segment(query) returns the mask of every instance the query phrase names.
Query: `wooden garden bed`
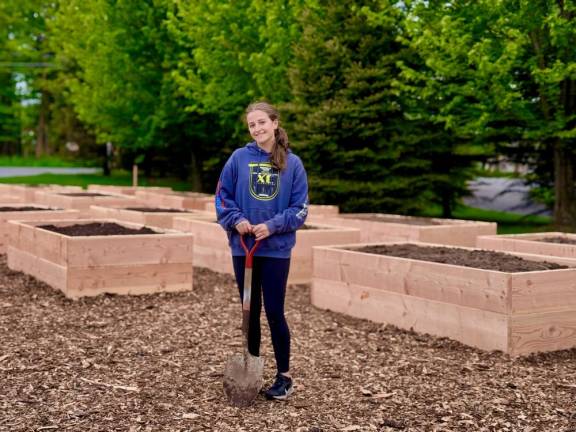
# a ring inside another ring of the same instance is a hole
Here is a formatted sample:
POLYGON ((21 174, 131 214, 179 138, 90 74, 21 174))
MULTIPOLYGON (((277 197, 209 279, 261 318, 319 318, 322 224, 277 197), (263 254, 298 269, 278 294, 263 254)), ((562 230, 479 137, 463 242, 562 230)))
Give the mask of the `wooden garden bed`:
POLYGON ((83 191, 82 187, 78 186, 53 185, 49 184, 43 185, 30 185, 17 184, 9 186, 9 194, 16 196, 23 202, 29 203, 38 202, 37 197, 37 193, 42 192, 52 192, 56 193, 63 192, 81 192, 83 191))
MULTIPOLYGON (((318 307, 425 333, 452 338, 466 344, 487 350, 500 350, 515 356, 534 352, 558 350, 576 346, 576 260, 517 253, 509 254, 537 262, 546 261, 571 266, 567 269, 534 271, 515 273, 474 268, 349 250, 344 246, 314 248, 314 273, 311 302, 318 307)), ((456 248, 463 253, 476 250, 471 248, 456 248)), ((431 244, 413 242, 412 244, 425 247, 431 244)), ((376 243, 363 246, 376 246, 384 244, 376 243)))
MULTIPOLYGON (((214 218, 214 216, 202 211, 179 209, 163 209, 166 211, 148 211, 143 207, 114 207, 92 206, 90 208, 91 216, 95 218, 114 219, 150 226, 170 229, 174 229, 174 219, 178 217, 187 217, 203 219, 214 218)), ((149 210, 163 210, 151 206, 149 210)))
MULTIPOLYGON (((174 218, 174 229, 194 234, 195 242, 195 256, 194 261, 196 266, 205 267, 217 272, 233 274, 231 255, 226 233, 215 220, 201 220, 190 218, 174 218)), ((360 232, 356 229, 336 227, 318 224, 307 224, 315 229, 301 229, 296 232, 296 245, 292 251, 289 279, 289 284, 297 284, 310 283, 312 278, 312 247, 320 245, 348 244, 358 242, 360 237, 360 232)))
MULTIPOLYGON (((8 221, 11 226, 9 244, 7 249, 8 265, 11 269, 27 273, 61 291, 69 298, 98 295, 104 293, 129 294, 141 294, 159 292, 188 290, 192 289, 193 258, 193 236, 166 229, 154 234, 132 235, 69 236, 38 227, 48 222, 8 221)), ((61 227, 98 222, 113 222, 128 228, 140 229, 141 225, 111 220, 59 220, 48 223, 61 227)))
POLYGON ((213 195, 195 192, 178 192, 164 193, 145 190, 137 190, 135 196, 135 197, 146 202, 147 205, 158 207, 163 207, 181 209, 188 209, 205 211, 207 203, 213 202, 214 198, 213 195))
POLYGON ((44 221, 60 219, 74 219, 79 217, 79 212, 76 210, 71 210, 59 209, 39 204, 29 203, 0 203, 0 233, 0 253, 6 253, 6 245, 9 239, 9 231, 11 227, 8 223, 9 220, 44 221), (7 209, 12 207, 12 211, 7 209), (19 210, 21 209, 28 209, 26 210, 19 210), (35 209, 30 209, 32 207, 35 209))
POLYGON ((133 197, 125 195, 83 191, 77 192, 38 192, 36 195, 36 202, 47 205, 59 207, 67 209, 74 209, 80 212, 81 217, 90 217, 90 205, 109 206, 134 206, 141 205, 141 202, 133 197))
POLYGON ((171 193, 174 191, 169 187, 156 187, 128 186, 106 185, 97 185, 93 184, 88 186, 87 190, 95 192, 111 193, 116 194, 129 195, 133 196, 139 191, 159 193, 171 193))
POLYGON ((563 257, 572 258, 576 258, 576 234, 571 234, 559 232, 546 232, 542 233, 537 233, 506 235, 480 236, 477 240, 477 247, 485 249, 527 253, 563 257), (553 238, 556 241, 545 241, 553 238))
POLYGON ((375 213, 350 213, 340 215, 336 217, 324 216, 314 216, 312 220, 338 226, 352 227, 361 229, 361 242, 398 241, 415 241, 450 245, 475 247, 478 235, 496 235, 497 223, 449 219, 427 218, 375 213))

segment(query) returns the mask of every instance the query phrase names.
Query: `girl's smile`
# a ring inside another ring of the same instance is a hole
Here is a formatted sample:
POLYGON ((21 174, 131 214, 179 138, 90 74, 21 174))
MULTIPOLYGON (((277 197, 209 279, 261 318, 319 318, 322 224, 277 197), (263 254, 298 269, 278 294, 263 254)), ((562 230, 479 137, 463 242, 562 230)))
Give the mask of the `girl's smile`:
POLYGON ((250 112, 247 116, 247 120, 249 131, 251 135, 259 146, 270 153, 275 141, 275 137, 274 133, 278 126, 278 121, 276 120, 272 121, 266 112, 258 110, 250 112))

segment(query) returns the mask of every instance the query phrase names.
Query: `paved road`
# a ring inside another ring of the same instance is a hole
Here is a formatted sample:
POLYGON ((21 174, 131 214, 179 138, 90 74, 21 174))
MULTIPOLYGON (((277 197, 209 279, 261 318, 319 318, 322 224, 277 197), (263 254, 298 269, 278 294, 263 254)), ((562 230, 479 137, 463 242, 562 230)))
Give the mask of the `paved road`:
POLYGON ((92 174, 101 172, 101 168, 66 168, 44 167, 0 167, 0 177, 34 176, 35 175, 47 173, 60 174, 92 174))
POLYGON ((532 201, 529 196, 530 187, 524 184, 522 180, 509 178, 491 178, 481 177, 469 183, 472 196, 464 198, 464 203, 469 206, 478 208, 511 212, 526 215, 526 214, 551 215, 550 211, 546 209, 544 205, 532 201))

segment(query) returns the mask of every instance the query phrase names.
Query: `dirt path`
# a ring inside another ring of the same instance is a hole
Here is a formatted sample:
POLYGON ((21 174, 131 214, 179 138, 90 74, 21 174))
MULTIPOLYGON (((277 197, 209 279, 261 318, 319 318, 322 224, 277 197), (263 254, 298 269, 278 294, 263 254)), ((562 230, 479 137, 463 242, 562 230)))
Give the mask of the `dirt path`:
MULTIPOLYGON (((222 395, 221 372, 229 353, 240 349, 239 304, 231 277, 197 269, 195 279, 196 291, 191 293, 152 295, 136 297, 104 296, 74 302, 27 276, 7 270, 3 258, 0 265, 0 431, 298 431, 302 432, 347 431, 576 431, 576 349, 512 361, 500 353, 484 353, 448 340, 419 335, 311 308, 306 287, 291 287, 287 307, 293 338, 293 369, 298 389, 288 403, 268 402, 261 396, 253 407, 244 410, 228 407, 222 395)), ((263 343, 268 382, 274 373, 269 337, 265 330, 263 343)))

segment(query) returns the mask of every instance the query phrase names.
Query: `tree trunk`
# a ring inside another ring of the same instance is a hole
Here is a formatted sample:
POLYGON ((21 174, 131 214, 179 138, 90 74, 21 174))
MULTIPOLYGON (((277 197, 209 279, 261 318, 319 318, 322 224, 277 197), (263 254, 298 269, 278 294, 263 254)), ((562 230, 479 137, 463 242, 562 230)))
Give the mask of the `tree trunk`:
POLYGON ((442 217, 445 218, 452 218, 452 212, 453 204, 452 193, 449 191, 444 191, 442 194, 442 217))
POLYGON ((47 97, 43 90, 40 94, 41 101, 40 102, 40 108, 38 124, 37 136, 35 153, 37 158, 45 154, 46 154, 47 144, 46 121, 46 114, 47 108, 46 99, 47 97))
POLYGON ((566 147, 565 143, 559 141, 554 144, 554 190, 555 194, 554 217, 554 224, 559 227, 576 228, 576 189, 575 166, 574 155, 570 147, 566 147))
POLYGON ((191 153, 191 157, 190 162, 191 160, 190 169, 191 171, 189 175, 189 180, 191 184, 192 191, 202 192, 202 185, 200 173, 200 169, 195 152, 193 150, 191 153))

